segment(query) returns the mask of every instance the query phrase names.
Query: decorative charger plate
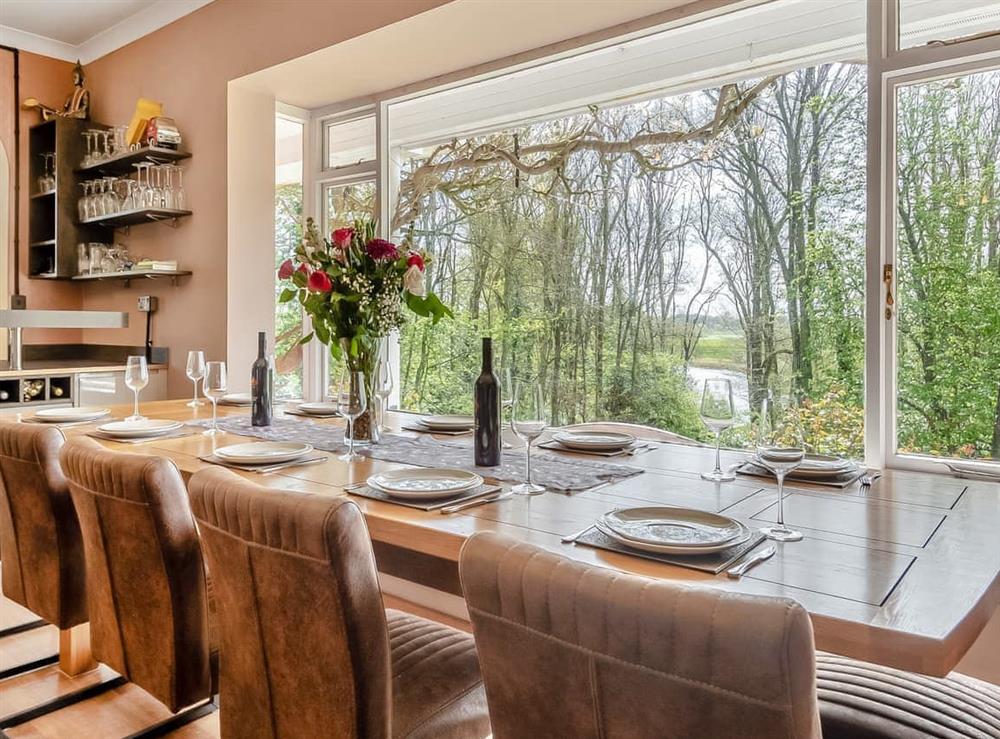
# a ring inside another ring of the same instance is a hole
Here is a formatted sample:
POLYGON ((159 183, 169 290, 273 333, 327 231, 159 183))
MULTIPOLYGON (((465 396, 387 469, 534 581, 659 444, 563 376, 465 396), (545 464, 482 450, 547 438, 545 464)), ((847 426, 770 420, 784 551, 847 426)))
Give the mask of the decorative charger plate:
POLYGON ((741 533, 731 540, 709 545, 661 544, 639 541, 623 537, 611 530, 600 519, 594 524, 597 529, 613 540, 627 547, 649 552, 661 554, 699 555, 719 552, 744 543, 752 537, 753 533, 749 528, 738 523, 741 528, 741 533))
POLYGON ((339 415, 338 406, 336 402, 314 402, 310 403, 300 403, 297 407, 298 410, 309 415, 322 416, 334 416, 339 415))
POLYGON ((163 419, 143 419, 141 420, 127 420, 110 422, 99 426, 97 430, 107 435, 122 438, 155 437, 169 433, 181 428, 182 422, 163 419))
POLYGON ((468 429, 474 427, 474 419, 468 416, 450 415, 432 415, 417 419, 418 423, 431 429, 454 430, 468 429))
POLYGON ((395 470, 374 475, 368 478, 367 485, 395 497, 428 500, 453 496, 482 485, 484 481, 482 477, 474 473, 459 469, 440 468, 442 469, 409 469, 395 470))
POLYGON ((604 515, 600 520, 604 527, 623 539, 650 544, 687 547, 696 546, 711 546, 730 543, 744 533, 745 525, 728 517, 688 508, 650 506, 612 511, 604 515))
POLYGON ((64 423, 96 420, 110 414, 110 410, 106 408, 62 407, 64 408, 50 408, 38 410, 32 418, 37 421, 51 423, 64 423))
POLYGON ((637 439, 629 434, 614 432, 582 431, 558 431, 552 436, 556 441, 568 448, 586 451, 615 451, 623 449, 634 443, 637 439))
POLYGON ((311 453, 314 449, 313 445, 296 442, 249 442, 222 447, 214 451, 215 455, 228 462, 240 464, 269 464, 290 461, 311 453))

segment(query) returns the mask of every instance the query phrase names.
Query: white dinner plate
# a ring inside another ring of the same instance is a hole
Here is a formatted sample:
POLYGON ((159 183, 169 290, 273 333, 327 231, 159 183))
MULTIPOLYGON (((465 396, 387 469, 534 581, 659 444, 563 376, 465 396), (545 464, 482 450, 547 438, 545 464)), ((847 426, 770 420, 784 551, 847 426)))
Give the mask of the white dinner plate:
POLYGON ((214 451, 215 455, 228 462, 240 464, 270 464, 291 461, 311 453, 314 449, 313 445, 296 442, 273 442, 265 441, 243 443, 222 447, 214 451))
POLYGON ((250 393, 229 393, 219 398, 219 403, 225 405, 235 405, 240 406, 251 405, 253 401, 250 393))
POLYGON ((314 402, 310 403, 300 403, 297 407, 298 410, 309 415, 322 416, 335 416, 339 415, 337 403, 331 402, 314 402))
POLYGON ((729 544, 743 534, 746 527, 738 521, 724 516, 694 509, 659 506, 650 506, 611 511, 600 519, 602 526, 623 539, 639 543, 675 547, 702 547, 729 544))
POLYGON ((948 460, 942 462, 953 472, 960 475, 974 476, 976 479, 980 479, 988 481, 1000 482, 1000 463, 977 460, 948 460))
POLYGON ((753 532, 741 524, 743 532, 734 539, 714 545, 696 546, 683 546, 648 543, 625 538, 618 535, 609 529, 599 520, 594 523, 597 529, 613 540, 627 547, 658 554, 687 555, 693 556, 713 553, 725 550, 731 547, 738 546, 746 542, 753 536, 753 532))
MULTIPOLYGON (((806 479, 823 479, 834 478, 857 471, 857 465, 853 461, 831 457, 822 457, 818 455, 809 455, 794 469, 787 476, 791 478, 806 479)), ((749 461, 769 474, 774 475, 755 455, 749 461)))
POLYGON ((616 451, 624 449, 636 441, 635 437, 629 434, 614 432, 584 431, 558 431, 554 433, 553 438, 562 445, 568 448, 584 451, 616 451))
POLYGON ((107 435, 122 438, 133 438, 161 436, 181 428, 183 424, 181 422, 162 419, 143 419, 141 420, 127 420, 110 422, 99 426, 97 430, 107 435))
POLYGON ((468 416, 452 415, 433 415, 420 418, 417 422, 431 429, 450 430, 462 430, 474 428, 474 419, 468 416))
POLYGON ((483 484, 483 478, 477 474, 459 469, 405 469, 376 474, 367 479, 369 486, 395 497, 428 500, 449 497, 468 491, 483 484))
POLYGON ((110 411, 106 408, 62 407, 58 408, 39 409, 32 417, 33 420, 50 423, 66 423, 96 420, 108 415, 110 411))

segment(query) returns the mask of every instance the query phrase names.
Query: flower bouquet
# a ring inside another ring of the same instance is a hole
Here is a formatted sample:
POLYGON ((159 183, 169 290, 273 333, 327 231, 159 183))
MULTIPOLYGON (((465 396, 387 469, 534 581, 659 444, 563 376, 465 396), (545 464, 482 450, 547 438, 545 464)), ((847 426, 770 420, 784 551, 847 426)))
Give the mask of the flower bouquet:
MULTIPOLYGON (((330 240, 323 239, 311 217, 307 221, 302 244, 296 249, 295 258, 284 261, 278 269, 278 278, 290 284, 280 293, 279 302, 297 299, 311 318, 312 332, 301 338, 300 343, 306 343, 314 336, 329 348, 334 358, 345 361, 349 369, 364 373, 368 399, 372 398, 373 380, 381 340, 404 323, 406 309, 422 317, 430 317, 434 323, 453 314, 425 284, 426 254, 376 237, 376 221, 369 219, 358 220, 350 227, 334 230, 330 240)), ((369 409, 353 423, 355 440, 376 440, 378 432, 369 409)))

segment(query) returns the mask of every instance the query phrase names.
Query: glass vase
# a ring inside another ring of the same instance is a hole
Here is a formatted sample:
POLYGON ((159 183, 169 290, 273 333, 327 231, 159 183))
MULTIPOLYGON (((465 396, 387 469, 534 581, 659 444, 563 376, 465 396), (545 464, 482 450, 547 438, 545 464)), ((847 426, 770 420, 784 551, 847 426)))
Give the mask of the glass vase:
MULTIPOLYGON (((369 400, 366 408, 353 424, 353 435, 355 445, 361 445, 377 443, 380 435, 377 419, 376 410, 373 404, 375 379, 378 356, 378 341, 360 341, 357 353, 353 355, 350 352, 351 339, 340 339, 339 342, 342 356, 349 370, 363 372, 365 379, 366 396, 369 400)), ((345 440, 349 438, 345 427, 345 440)))

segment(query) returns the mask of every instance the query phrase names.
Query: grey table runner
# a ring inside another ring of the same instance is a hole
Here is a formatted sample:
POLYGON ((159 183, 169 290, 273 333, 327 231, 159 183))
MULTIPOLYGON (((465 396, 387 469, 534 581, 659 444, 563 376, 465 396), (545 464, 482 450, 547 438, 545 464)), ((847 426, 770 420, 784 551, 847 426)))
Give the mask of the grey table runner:
MULTIPOLYGON (((501 481, 520 482, 524 479, 525 459, 523 450, 503 451, 500 466, 486 468, 478 467, 473 463, 471 442, 444 441, 425 436, 415 438, 385 433, 379 444, 355 448, 361 454, 379 460, 425 467, 432 466, 462 469, 501 481)), ((551 490, 568 493, 583 491, 599 485, 627 478, 642 472, 641 468, 620 464, 560 457, 535 451, 532 456, 533 480, 551 490)), ((274 418, 270 427, 254 427, 248 416, 230 416, 218 420, 219 428, 234 434, 254 437, 272 441, 291 441, 310 444, 323 451, 340 452, 345 449, 343 428, 335 425, 283 418, 274 418)), ((192 422, 202 426, 211 426, 211 420, 192 422)))

